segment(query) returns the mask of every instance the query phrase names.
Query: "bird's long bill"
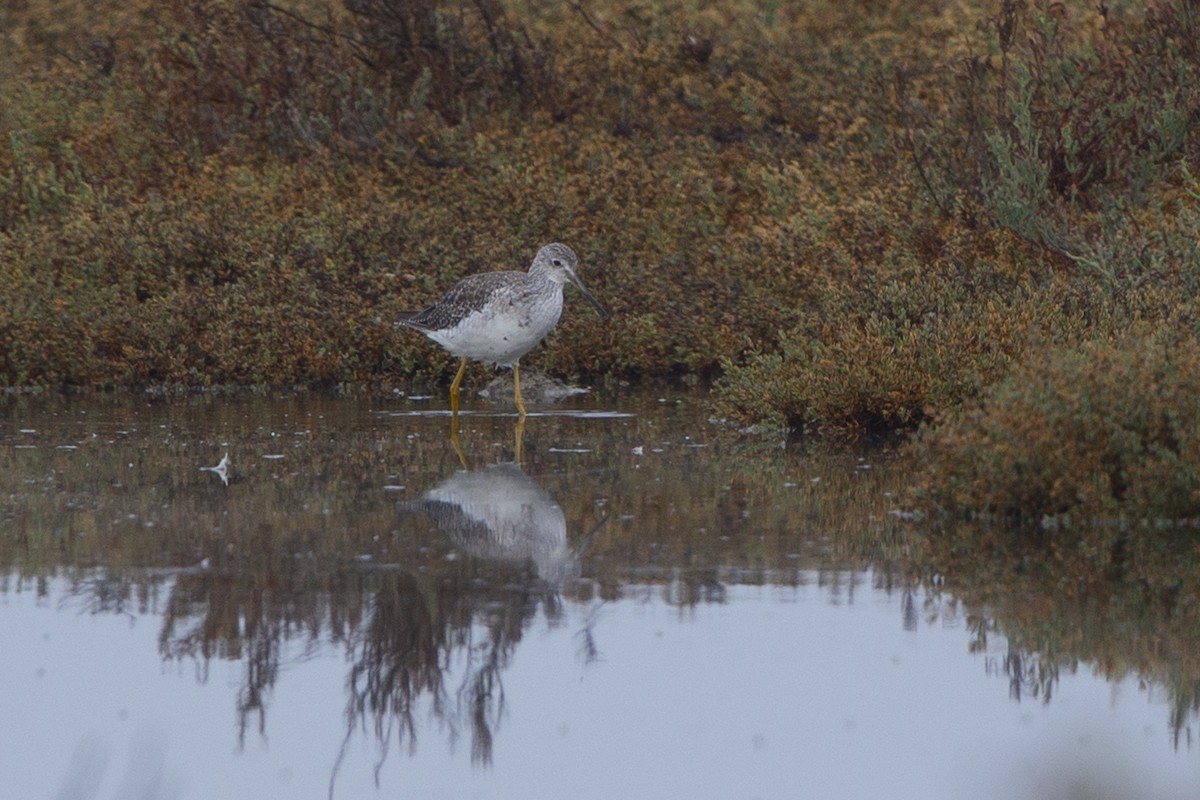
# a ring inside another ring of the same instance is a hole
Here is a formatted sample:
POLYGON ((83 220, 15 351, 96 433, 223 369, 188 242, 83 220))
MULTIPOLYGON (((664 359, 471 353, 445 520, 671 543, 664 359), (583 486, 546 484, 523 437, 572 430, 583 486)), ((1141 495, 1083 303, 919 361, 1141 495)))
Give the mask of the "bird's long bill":
POLYGON ((611 315, 601 304, 584 286, 582 282, 574 272, 575 271, 567 269, 567 274, 570 281, 590 304, 595 307, 601 316, 606 319, 611 315))

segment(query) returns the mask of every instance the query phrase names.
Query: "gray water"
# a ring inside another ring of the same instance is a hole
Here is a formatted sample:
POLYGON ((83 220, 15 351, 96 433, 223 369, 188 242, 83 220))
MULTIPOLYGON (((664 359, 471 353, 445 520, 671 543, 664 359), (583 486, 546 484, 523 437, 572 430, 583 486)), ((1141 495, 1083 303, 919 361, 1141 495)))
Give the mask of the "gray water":
POLYGON ((1195 797, 1200 785, 1194 708, 1153 669, 1115 669, 1078 653, 1019 649, 1042 620, 1002 617, 969 599, 977 588, 929 562, 926 531, 905 505, 913 468, 886 450, 744 438, 707 420, 703 398, 684 392, 663 396, 615 393, 578 397, 530 416, 521 432, 513 415, 470 404, 455 448, 442 398, 211 397, 103 400, 9 399, 0 409, 0 796, 19 798, 824 798, 1195 797))

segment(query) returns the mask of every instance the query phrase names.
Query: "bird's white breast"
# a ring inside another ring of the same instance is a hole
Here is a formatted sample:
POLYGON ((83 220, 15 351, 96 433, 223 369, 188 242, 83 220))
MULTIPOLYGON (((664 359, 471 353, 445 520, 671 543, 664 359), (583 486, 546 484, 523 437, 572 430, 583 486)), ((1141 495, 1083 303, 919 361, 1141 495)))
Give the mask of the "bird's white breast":
POLYGON ((499 290, 481 310, 466 317, 457 325, 449 330, 428 332, 429 337, 457 356, 509 366, 535 347, 556 325, 561 315, 563 304, 562 285, 555 285, 556 291, 545 292, 519 297, 510 290, 499 290))

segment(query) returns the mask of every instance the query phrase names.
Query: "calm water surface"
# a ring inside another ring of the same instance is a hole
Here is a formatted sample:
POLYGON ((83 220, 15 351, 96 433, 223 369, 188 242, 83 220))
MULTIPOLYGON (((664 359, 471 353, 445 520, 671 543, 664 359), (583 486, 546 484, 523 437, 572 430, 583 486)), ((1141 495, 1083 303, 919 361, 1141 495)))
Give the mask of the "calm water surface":
MULTIPOLYGON (((314 397, 64 400, 19 397, 0 404, 0 796, 19 798, 830 798, 1197 797, 1200 789, 1194 706, 1149 663, 1140 670, 1113 668, 1116 657, 1018 647, 1043 620, 1005 617, 972 602, 973 588, 929 563, 921 523, 907 519, 903 499, 912 469, 883 451, 829 452, 737 437, 707 422, 701 398, 609 394, 577 398, 527 420, 518 465, 515 417, 480 406, 465 417, 457 451, 439 398, 330 399, 314 397)), ((1193 652, 1200 641, 1172 643, 1193 652)))

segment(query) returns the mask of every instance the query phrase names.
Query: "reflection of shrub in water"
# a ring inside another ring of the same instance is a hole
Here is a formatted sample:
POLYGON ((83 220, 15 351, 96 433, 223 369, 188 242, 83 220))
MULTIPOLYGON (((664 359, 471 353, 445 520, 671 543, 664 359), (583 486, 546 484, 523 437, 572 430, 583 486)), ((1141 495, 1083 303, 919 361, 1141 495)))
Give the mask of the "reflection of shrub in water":
POLYGON ((353 643, 354 663, 348 678, 347 737, 369 718, 380 745, 381 759, 387 756, 393 739, 400 745, 407 736, 409 749, 416 748, 415 707, 423 696, 428 697, 433 713, 446 725, 452 741, 458 738, 464 720, 470 729, 472 761, 487 764, 491 759, 493 733, 504 711, 504 692, 500 677, 526 625, 539 611, 538 582, 516 577, 482 584, 465 572, 436 584, 407 573, 385 573, 371 604, 371 617, 353 643), (452 696, 444 685, 448 665, 465 660, 462 680, 452 696))
POLYGON ((211 658, 244 661, 244 680, 238 694, 239 741, 253 723, 265 735, 268 701, 294 637, 316 648, 318 641, 345 642, 354 662, 347 679, 347 740, 355 729, 371 730, 378 739, 382 758, 387 756, 393 741, 415 747, 414 711, 423 696, 454 741, 464 729, 470 729, 473 761, 490 762, 493 733, 503 711, 504 697, 500 676, 525 627, 542 607, 549 618, 558 613, 559 600, 526 566, 494 565, 490 571, 448 561, 444 570, 417 575, 401 571, 235 578, 209 571, 179 574, 170 593, 159 639, 164 659, 196 660, 198 679, 206 681, 211 658), (446 690, 446 671, 453 663, 463 676, 457 689, 446 690), (330 587, 328 591, 311 591, 314 582, 330 587))
POLYGON ((249 720, 256 715, 258 732, 265 733, 267 699, 278 677, 289 638, 315 639, 321 632, 333 643, 347 636, 348 621, 361 617, 362 587, 354 591, 355 576, 345 576, 340 591, 311 592, 311 582, 319 580, 329 585, 337 579, 298 572, 290 575, 272 574, 269 565, 259 565, 262 571, 237 577, 215 571, 201 570, 178 574, 168 600, 159 637, 159 651, 165 660, 195 660, 200 681, 207 680, 209 662, 212 658, 243 661, 245 673, 238 695, 239 741, 243 743, 249 720), (333 609, 335 598, 350 607, 333 609))
POLYGON ((384 585, 374 594, 370 619, 355 644, 356 659, 347 681, 350 697, 347 716, 352 721, 370 714, 374 719, 374 731, 382 742, 386 742, 397 724, 400 736, 407 734, 411 742, 416 741, 412 702, 423 693, 428 693, 439 708, 445 705, 440 658, 443 650, 446 627, 436 620, 417 583, 409 574, 387 575, 384 585))
POLYGON ((989 664, 989 670, 1006 678, 1014 700, 1029 698, 1050 702, 1060 675, 1073 673, 1083 666, 1114 682, 1134 675, 1148 691, 1164 688, 1170 709, 1168 723, 1177 746, 1200 716, 1200 654, 1194 645, 1200 638, 1200 606, 1191 600, 1200 592, 1200 563, 1182 547, 1177 547, 1175 563, 1135 574, 1094 566, 1051 539, 1038 535, 1019 535, 1001 525, 974 523, 950 524, 929 540, 928 557, 932 569, 946 578, 942 588, 976 611, 967 620, 973 636, 972 650, 986 652, 988 635, 1003 634, 1009 647, 1001 660, 989 664))

